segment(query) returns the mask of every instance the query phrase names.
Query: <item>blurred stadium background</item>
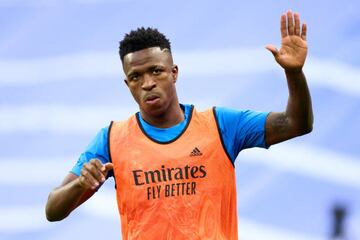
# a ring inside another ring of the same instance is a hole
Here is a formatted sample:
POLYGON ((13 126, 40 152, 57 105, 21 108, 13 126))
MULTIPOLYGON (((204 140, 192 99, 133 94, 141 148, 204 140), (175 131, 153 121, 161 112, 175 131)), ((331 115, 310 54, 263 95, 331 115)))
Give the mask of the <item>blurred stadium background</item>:
POLYGON ((96 195, 62 222, 50 223, 45 220, 44 208, 49 191, 59 184, 75 163, 79 155, 98 131, 113 119, 122 119, 136 112, 137 108, 124 84, 121 64, 117 53, 118 43, 126 32, 140 26, 154 26, 166 34, 172 42, 175 62, 179 65, 180 76, 177 87, 181 102, 194 104, 202 109, 215 105, 243 109, 282 111, 286 105, 287 88, 283 72, 263 46, 269 43, 280 45, 279 15, 289 9, 297 10, 308 25, 309 56, 304 70, 312 93, 315 121, 313 134, 272 147, 268 150, 254 149, 241 152, 236 163, 238 197, 239 239, 248 240, 276 239, 309 240, 331 239, 334 228, 334 209, 344 209, 343 230, 348 240, 360 239, 360 9, 360 1, 309 1, 212 1, 80 0, 0 0, 0 193, 0 240, 22 240, 91 239, 120 239, 120 225, 115 200, 114 183, 110 179, 96 195))

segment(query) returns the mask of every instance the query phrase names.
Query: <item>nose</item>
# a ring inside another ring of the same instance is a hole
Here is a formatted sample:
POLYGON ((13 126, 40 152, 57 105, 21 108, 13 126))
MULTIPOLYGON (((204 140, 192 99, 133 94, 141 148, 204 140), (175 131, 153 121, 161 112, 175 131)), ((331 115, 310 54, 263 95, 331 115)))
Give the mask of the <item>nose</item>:
POLYGON ((143 82, 142 87, 143 89, 148 91, 153 89, 156 85, 156 82, 154 78, 149 74, 144 74, 143 78, 143 82))

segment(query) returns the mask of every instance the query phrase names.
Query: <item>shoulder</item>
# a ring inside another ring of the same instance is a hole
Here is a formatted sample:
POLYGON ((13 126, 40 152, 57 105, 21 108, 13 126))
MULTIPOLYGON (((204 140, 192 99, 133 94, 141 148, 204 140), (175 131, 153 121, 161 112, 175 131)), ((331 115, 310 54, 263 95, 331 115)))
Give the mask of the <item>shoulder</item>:
POLYGON ((217 117, 226 117, 224 118, 230 117, 245 118, 252 115, 257 115, 255 114, 260 113, 262 112, 246 109, 236 109, 224 107, 215 106, 217 107, 214 107, 214 110, 217 117))
POLYGON ((77 162, 71 171, 73 173, 78 176, 80 175, 80 172, 84 164, 95 158, 99 159, 102 163, 106 164, 105 163, 109 162, 108 145, 108 132, 110 125, 108 125, 100 129, 96 135, 87 146, 85 150, 80 156, 77 162))
POLYGON ((237 110, 229 108, 223 107, 214 107, 213 109, 216 120, 221 128, 226 126, 229 125, 234 127, 234 123, 235 125, 235 126, 241 122, 242 122, 246 115, 246 111, 248 110, 237 110))
POLYGON ((214 107, 215 117, 216 115, 217 121, 218 121, 222 123, 237 124, 245 124, 251 122, 259 122, 263 123, 269 113, 267 112, 250 110, 246 109, 240 109, 240 110, 222 107, 214 107))
POLYGON ((111 122, 110 124, 100 129, 96 135, 93 140, 90 144, 91 145, 93 144, 97 145, 99 142, 104 143, 106 142, 109 130, 111 127, 111 122))
POLYGON ((220 107, 216 107, 214 111, 215 111, 216 118, 218 123, 219 129, 221 133, 232 137, 243 139, 251 138, 251 140, 255 136, 260 136, 257 138, 261 138, 261 135, 264 135, 267 116, 268 116, 269 112, 258 111, 250 110, 237 110, 228 108, 220 107))

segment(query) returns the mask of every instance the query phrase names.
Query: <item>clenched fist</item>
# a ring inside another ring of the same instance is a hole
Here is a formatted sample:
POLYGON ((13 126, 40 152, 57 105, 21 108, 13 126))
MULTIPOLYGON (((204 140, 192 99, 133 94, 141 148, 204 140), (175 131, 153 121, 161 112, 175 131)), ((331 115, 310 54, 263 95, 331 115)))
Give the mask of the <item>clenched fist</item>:
POLYGON ((113 164, 111 163, 102 164, 102 162, 98 159, 93 159, 88 162, 88 163, 84 164, 83 169, 82 167, 81 173, 78 179, 80 186, 86 189, 92 189, 94 190, 100 186, 106 179, 106 178, 108 171, 113 169, 113 164))

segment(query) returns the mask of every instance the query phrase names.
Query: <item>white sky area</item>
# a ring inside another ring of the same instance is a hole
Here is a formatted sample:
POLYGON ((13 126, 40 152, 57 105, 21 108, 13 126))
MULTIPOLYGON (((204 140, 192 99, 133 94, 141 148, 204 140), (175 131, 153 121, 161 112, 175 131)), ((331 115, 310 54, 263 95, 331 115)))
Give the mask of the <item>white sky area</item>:
MULTIPOLYGON (((14 60, 0 59, 0 69, 2 69, 2 73, 0 77, 0 86, 24 86, 57 81, 65 81, 77 79, 97 79, 105 77, 114 77, 118 78, 123 76, 120 60, 116 53, 102 52, 85 52, 46 58, 26 59, 14 60)), ((174 52, 174 60, 179 66, 182 74, 188 75, 215 76, 225 74, 234 74, 238 75, 247 74, 259 74, 269 72, 275 72, 283 74, 281 69, 273 59, 272 55, 262 47, 256 47, 252 48, 224 49, 200 51, 182 52, 174 52)), ((360 96, 360 69, 345 63, 329 59, 320 59, 309 55, 304 70, 311 85, 329 88, 335 91, 339 91, 354 96, 360 96)))
MULTIPOLYGON (((246 150, 241 153, 242 159, 242 164, 254 164, 267 166, 281 172, 287 172, 294 173, 333 184, 340 184, 360 190, 360 180, 359 176, 360 168, 360 163, 356 158, 328 150, 320 149, 305 144, 281 143, 283 144, 271 146, 271 151, 259 149, 253 150, 246 150)), ((57 156, 49 161, 46 159, 40 159, 18 158, 14 158, 0 159, 0 169, 17 169, 17 173, 23 178, 13 178, 13 172, 9 171, 4 171, 0 176, 0 184, 4 184, 17 186, 28 185, 41 185, 58 184, 62 179, 65 173, 69 171, 72 167, 67 160, 77 158, 77 156, 57 156), (32 172, 27 170, 32 168, 32 172), (57 172, 52 170, 57 168, 57 172), (55 172, 60 175, 54 175, 55 172)))
MULTIPOLYGON (((37 205, 33 206, 0 207, 0 232, 19 233, 29 231, 53 228, 55 226, 47 223, 44 217, 44 206, 37 205)), ((326 240, 327 238, 318 236, 314 236, 287 230, 252 221, 252 220, 241 218, 238 219, 238 231, 239 239, 248 240, 290 240, 326 240)), ((112 219, 114 225, 119 225, 119 217, 117 211, 117 205, 115 195, 113 189, 102 189, 91 199, 78 210, 82 214, 94 217, 98 220, 105 219, 112 219)))
MULTIPOLYGON (((130 107, 121 109, 115 106, 74 106, 49 104, 35 105, 15 105, 8 106, 4 102, 0 106, 0 133, 46 130, 54 133, 63 134, 76 132, 81 134, 88 133, 100 128, 110 119, 123 119, 138 110, 130 107), (89 121, 76 121, 75 115, 80 115, 89 121)), ((9 61, 5 59, 0 60, 0 68, 2 73, 0 77, 0 87, 13 86, 20 86, 25 87, 49 82, 68 81, 76 79, 85 80, 91 78, 116 77, 122 76, 121 62, 115 53, 101 52, 89 52, 45 58, 14 60, 9 61)), ((283 143, 272 147, 271 151, 261 150, 248 150, 241 153, 245 164, 256 164, 269 167, 281 172, 296 173, 313 179, 360 189, 360 165, 357 159, 338 153, 320 149, 307 145, 283 143)), ((225 74, 257 74, 269 72, 276 72, 283 74, 270 53, 260 47, 256 48, 203 51, 181 52, 174 53, 176 63, 180 66, 182 74, 191 75, 211 76, 225 74)), ((64 159, 76 159, 77 156, 57 156, 57 160, 49 162, 45 159, 0 159, 0 169, 15 169, 23 178, 12 178, 12 171, 4 171, 0 176, 0 185, 15 186, 42 186, 52 184, 57 186, 65 174, 72 166, 66 165, 64 159)), ((310 56, 304 70, 312 85, 328 88, 351 96, 360 96, 360 69, 343 63, 331 60, 314 58, 310 56)), ((17 232, 48 228, 43 213, 43 206, 31 206, 0 207, 0 232, 17 232)), ((239 218, 239 238, 251 240, 275 239, 312 240, 324 239, 317 236, 310 236, 264 225, 245 219, 239 218)), ((113 190, 104 190, 97 194, 81 211, 86 214, 108 218, 118 219, 113 190)))
MULTIPOLYGON (((63 239, 62 231, 79 231, 71 226, 65 227, 66 221, 61 222, 62 226, 47 223, 45 218, 44 209, 47 195, 41 196, 44 202, 31 202, 32 195, 21 198, 22 191, 17 189, 50 189, 60 184, 66 174, 73 166, 78 156, 70 156, 60 152, 57 156, 52 157, 51 161, 42 156, 38 158, 16 157, 0 157, 0 185, 5 204, 0 204, 0 238, 19 234, 36 233, 46 234, 52 227, 58 236, 50 239, 63 239), (16 196, 16 200, 6 200, 7 194, 12 197, 16 196), (16 175, 22 177, 14 177, 14 170, 16 175)), ((285 142, 281 144, 272 146, 270 150, 258 149, 245 150, 241 154, 240 164, 250 167, 264 167, 271 170, 254 180, 247 188, 242 189, 242 198, 238 200, 238 206, 242 206, 256 198, 258 193, 271 186, 271 180, 279 174, 290 174, 327 184, 327 186, 339 186, 359 192, 360 188, 360 163, 358 157, 304 143, 285 142)), ((0 101, 0 134, 9 135, 41 131, 56 135, 77 134, 89 134, 101 128, 112 119, 125 119, 138 110, 137 106, 97 105, 64 105, 44 102, 40 104, 29 103, 21 104, 11 104, 0 101)), ((86 51, 41 58, 7 59, 0 56, 0 88, 15 87, 25 88, 50 83, 81 81, 85 84, 89 79, 124 78, 118 52, 86 51)), ((284 77, 283 71, 274 59, 271 53, 262 46, 243 48, 211 49, 184 51, 173 51, 174 61, 178 65, 182 76, 214 77, 223 75, 252 76, 269 73, 284 77)), ((324 58, 308 54, 304 69, 310 88, 317 87, 331 90, 337 93, 356 97, 360 97, 360 67, 351 65, 333 58, 324 58)), ((32 27, 46 20, 44 13, 54 14, 43 10, 76 5, 83 9, 87 6, 127 2, 138 2, 142 0, 0 0, 0 10, 27 8, 34 10, 34 14, 14 22, 17 31, 13 31, 13 35, 4 35, 1 48, 11 47, 27 38, 31 38, 32 27)), ((269 225, 239 216, 238 222, 239 240, 327 240, 327 237, 294 232, 287 229, 269 225)), ((113 227, 119 229, 119 218, 114 189, 110 179, 94 196, 76 211, 85 222, 91 219, 113 221, 113 227)), ((349 221, 348 230, 360 237, 359 214, 355 213, 355 218, 349 221)), ((195 99, 191 101, 198 107, 207 106, 211 99, 195 99)), ((338 34, 337 25, 331 25, 332 30, 338 34)), ((354 24, 349 27, 349 31, 355 29, 354 24)), ((329 31, 325 26, 321 31, 329 31)), ((350 235, 350 239, 359 239, 350 235)), ((336 14, 333 19, 340 19, 336 14)), ((266 8, 259 13, 270 10, 266 8)), ((310 10, 305 14, 313 14, 310 10)))
POLYGON ((130 0, 0 0, 0 7, 5 6, 26 7, 49 7, 67 4, 87 4, 85 5, 91 4, 95 4, 100 3, 105 4, 103 3, 119 2, 132 1, 130 0))

